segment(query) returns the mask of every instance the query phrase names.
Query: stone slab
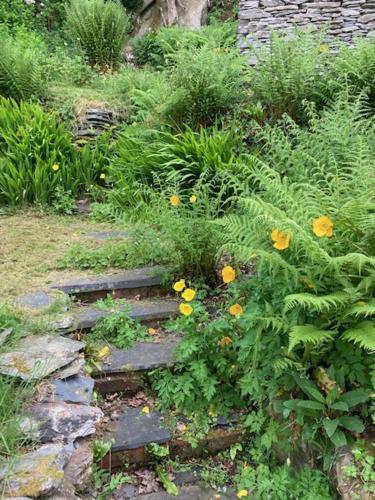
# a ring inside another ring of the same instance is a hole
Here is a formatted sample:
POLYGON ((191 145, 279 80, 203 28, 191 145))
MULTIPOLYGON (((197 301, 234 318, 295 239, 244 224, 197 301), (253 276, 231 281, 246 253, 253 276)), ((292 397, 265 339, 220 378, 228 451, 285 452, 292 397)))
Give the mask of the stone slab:
MULTIPOLYGON (((177 315, 179 304, 177 301, 169 299, 158 300, 128 301, 124 304, 120 304, 118 311, 130 309, 129 316, 133 319, 143 322, 150 322, 164 320, 177 315)), ((80 311, 76 314, 74 328, 76 330, 83 330, 90 329, 102 318, 110 315, 112 311, 106 311, 91 307, 82 307, 80 311)))
POLYGON ((65 337, 50 335, 34 335, 23 338, 16 344, 11 352, 0 354, 0 373, 21 378, 27 380, 42 378, 71 363, 77 356, 78 352, 82 350, 85 344, 65 337))
POLYGON ((60 401, 48 403, 38 403, 32 406, 29 410, 29 415, 23 418, 20 423, 21 430, 27 436, 40 442, 44 443, 63 440, 66 442, 71 442, 78 438, 88 436, 94 434, 96 424, 102 419, 103 415, 102 411, 98 408, 84 405, 70 404, 60 401))
POLYGON ((152 411, 148 414, 143 414, 141 409, 129 407, 124 409, 119 419, 114 425, 111 435, 114 439, 114 443, 112 447, 112 453, 135 449, 143 447, 151 443, 156 443, 161 444, 168 443, 172 437, 170 432, 163 424, 161 415, 156 411, 152 411))
POLYGON ((68 403, 85 404, 89 405, 92 400, 94 385, 94 380, 90 377, 79 374, 65 379, 58 379, 53 381, 53 397, 57 400, 63 401, 68 403))
POLYGON ((132 270, 117 274, 102 276, 89 277, 84 279, 78 279, 62 284, 52 285, 51 289, 56 289, 68 294, 72 295, 103 291, 108 292, 120 289, 162 286, 162 276, 165 271, 165 268, 152 266, 132 270))
POLYGON ((64 478, 64 474, 63 470, 73 451, 73 445, 64 446, 60 443, 43 445, 36 450, 13 460, 10 460, 6 467, 0 469, 0 481, 4 480, 8 490, 6 493, 11 497, 22 497, 26 495, 33 498, 48 495, 60 485, 64 478))
POLYGON ((56 299, 56 298, 46 292, 42 290, 39 290, 32 293, 20 296, 16 299, 15 304, 20 307, 25 307, 33 309, 39 309, 48 307, 52 305, 56 299))
POLYGON ((110 346, 110 352, 103 362, 100 372, 96 373, 102 375, 123 373, 127 372, 146 371, 163 367, 171 367, 174 363, 174 351, 180 339, 171 339, 160 343, 152 342, 141 342, 134 344, 129 350, 121 350, 110 346))
POLYGON ((234 490, 230 489, 223 491, 215 490, 207 486, 200 486, 194 485, 180 488, 177 496, 173 496, 163 491, 144 495, 137 496, 137 500, 171 500, 175 499, 186 500, 233 500, 236 498, 236 494, 234 490))

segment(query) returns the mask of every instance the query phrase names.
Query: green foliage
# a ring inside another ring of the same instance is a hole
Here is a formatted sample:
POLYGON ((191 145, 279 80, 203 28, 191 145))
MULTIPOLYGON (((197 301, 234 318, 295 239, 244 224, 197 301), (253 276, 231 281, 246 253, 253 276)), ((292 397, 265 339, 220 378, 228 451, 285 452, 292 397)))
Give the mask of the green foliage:
POLYGON ((244 60, 238 55, 237 51, 229 49, 213 48, 209 46, 205 46, 195 49, 181 49, 174 55, 173 59, 175 66, 171 72, 171 87, 175 89, 170 98, 166 103, 164 113, 165 118, 170 120, 175 126, 180 127, 184 124, 196 129, 201 125, 213 124, 220 114, 229 110, 244 99, 244 86, 247 80, 247 66, 244 60))
POLYGON ((120 485, 131 482, 131 477, 124 474, 123 472, 113 473, 106 471, 97 467, 93 467, 93 479, 95 487, 99 492, 98 496, 98 500, 106 500, 111 497, 114 492, 118 489, 120 485))
POLYGON ((43 204, 50 203, 56 196, 56 192, 76 195, 95 184, 99 172, 97 170, 102 160, 97 148, 92 151, 87 146, 79 150, 75 147, 72 135, 63 124, 58 123, 56 116, 52 113, 44 112, 40 106, 35 104, 23 103, 18 104, 12 100, 2 99, 0 103, 0 202, 15 205, 35 202, 43 204))
POLYGON ((46 91, 45 82, 42 73, 42 67, 40 61, 40 55, 35 47, 29 47, 15 36, 11 36, 1 32, 0 37, 0 95, 13 98, 17 100, 25 99, 29 99, 33 97, 40 98, 44 96, 46 91))
POLYGON ((98 440, 98 439, 94 441, 93 446, 93 452, 94 460, 97 462, 101 460, 110 451, 114 441, 113 439, 108 441, 98 440))
MULTIPOLYGON (((364 442, 359 441, 355 443, 355 445, 351 450, 353 458, 353 463, 344 467, 344 478, 350 480, 355 486, 356 491, 357 484, 362 491, 363 491, 371 497, 375 494, 375 459, 370 450, 367 450, 364 442)), ((356 495, 356 492, 353 494, 356 495)))
POLYGON ((129 24, 129 20, 124 9, 118 0, 110 0, 106 3, 105 0, 72 0, 67 9, 67 25, 73 39, 81 48, 85 54, 90 65, 104 71, 118 67, 129 24))
POLYGON ((312 469, 307 465, 298 472, 294 472, 286 465, 276 467, 272 469, 267 465, 260 464, 255 467, 248 467, 244 468, 236 475, 237 491, 246 490, 249 497, 260 498, 272 498, 286 500, 300 500, 298 499, 311 500, 315 499, 324 500, 328 500, 332 499, 329 488, 328 481, 320 471, 312 469))
POLYGON ((127 349, 132 346, 134 342, 144 340, 148 338, 146 329, 141 324, 134 320, 129 315, 129 311, 118 309, 119 305, 111 301, 109 308, 107 303, 105 306, 106 310, 109 310, 111 314, 104 316, 94 327, 90 335, 90 341, 94 343, 103 342, 107 342, 121 349, 127 349))
POLYGON ((18 26, 31 26, 32 23, 33 7, 32 5, 28 5, 22 0, 5 0, 1 2, 0 9, 0 24, 4 25, 10 29, 14 28, 18 26))

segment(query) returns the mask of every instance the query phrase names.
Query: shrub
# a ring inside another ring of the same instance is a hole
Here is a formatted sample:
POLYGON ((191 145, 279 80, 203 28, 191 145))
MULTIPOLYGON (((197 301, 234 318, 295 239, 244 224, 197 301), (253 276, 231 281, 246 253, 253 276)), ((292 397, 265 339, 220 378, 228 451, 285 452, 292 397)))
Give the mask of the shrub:
POLYGON ((4 33, 0 35, 0 95, 13 98, 17 100, 28 99, 34 97, 40 98, 44 96, 46 91, 45 79, 42 74, 41 55, 39 52, 39 41, 36 36, 33 39, 33 46, 29 47, 23 40, 8 35, 4 33))
POLYGON ((171 80, 172 86, 175 90, 166 104, 164 111, 164 116, 179 128, 183 123, 197 129, 201 125, 213 124, 220 114, 232 108, 239 102, 244 99, 244 85, 246 81, 247 68, 246 63, 235 51, 218 48, 214 49, 208 46, 197 49, 186 49, 178 51, 174 57, 175 67, 171 73, 171 80))
POLYGON ((14 28, 18 26, 32 26, 33 5, 28 5, 22 0, 13 0, 10 2, 1 2, 0 9, 0 24, 6 25, 10 29, 14 28))
POLYGON ((64 125, 58 123, 55 114, 44 112, 39 105, 27 103, 17 104, 14 100, 0 99, 0 201, 14 205, 19 204, 36 202, 44 204, 49 203, 55 198, 58 187, 60 197, 62 190, 76 195, 95 183, 98 176, 103 159, 100 152, 100 148, 91 152, 88 146, 79 150, 74 146, 72 134, 68 131, 64 125), (97 156, 98 163, 94 162, 97 156))
POLYGON ((254 94, 253 98, 260 101, 268 118, 274 120, 280 118, 285 112, 294 119, 300 121, 304 121, 304 101, 314 101, 319 107, 330 98, 326 94, 326 85, 324 81, 327 62, 331 56, 327 46, 323 44, 323 33, 319 36, 295 30, 292 36, 275 33, 271 35, 269 48, 264 46, 254 49, 252 53, 256 63, 252 71, 251 90, 254 94))
POLYGON ((129 23, 129 19, 122 5, 116 0, 110 0, 106 3, 105 0, 72 0, 67 11, 67 25, 72 36, 84 52, 90 65, 99 67, 102 71, 117 67, 119 62, 126 36, 129 23))

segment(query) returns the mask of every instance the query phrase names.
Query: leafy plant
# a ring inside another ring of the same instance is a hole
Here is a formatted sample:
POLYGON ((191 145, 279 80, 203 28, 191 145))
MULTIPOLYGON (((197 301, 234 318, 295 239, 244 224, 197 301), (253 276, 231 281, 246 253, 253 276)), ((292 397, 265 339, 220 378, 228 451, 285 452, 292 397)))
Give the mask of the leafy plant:
POLYGON ((73 38, 81 48, 85 54, 90 65, 94 67, 96 66, 102 71, 118 67, 129 24, 129 19, 124 9, 118 0, 110 0, 106 2, 103 0, 72 0, 67 9, 67 26, 73 38))
POLYGON ((113 438, 112 440, 105 441, 101 440, 95 440, 93 444, 93 450, 94 460, 97 462, 101 460, 111 449, 114 442, 113 438))

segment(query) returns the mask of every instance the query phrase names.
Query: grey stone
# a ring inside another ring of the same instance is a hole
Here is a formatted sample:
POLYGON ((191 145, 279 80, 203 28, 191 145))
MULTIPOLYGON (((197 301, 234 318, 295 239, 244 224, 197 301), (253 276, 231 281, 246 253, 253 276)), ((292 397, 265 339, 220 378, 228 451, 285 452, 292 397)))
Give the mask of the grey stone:
POLYGON ((366 14, 362 16, 359 17, 359 21, 365 24, 375 20, 375 13, 371 14, 366 14))
POLYGON ((73 451, 73 445, 66 446, 57 443, 44 445, 34 451, 8 462, 7 466, 0 469, 0 481, 3 481, 7 489, 6 494, 12 497, 20 497, 27 495, 33 498, 48 495, 60 485, 64 478, 64 474, 63 470, 73 451))
POLYGON ((73 325, 74 319, 71 315, 65 314, 60 314, 56 316, 55 316, 53 321, 51 322, 50 327, 56 330, 65 330, 69 328, 73 325))
POLYGON ((54 302, 56 298, 42 290, 38 290, 38 291, 18 297, 15 302, 16 305, 20 307, 25 307, 33 309, 37 309, 44 308, 51 306, 54 302))
POLYGON ((82 405, 66 403, 59 401, 48 403, 38 403, 32 406, 29 410, 29 416, 23 418, 20 423, 20 427, 24 434, 31 438, 44 443, 48 442, 64 440, 66 442, 71 442, 80 437, 85 437, 95 433, 95 425, 103 418, 103 413, 99 408, 82 405))
POLYGON ((73 376, 83 372, 83 369, 85 364, 85 360, 83 355, 73 361, 68 365, 64 368, 55 373, 54 376, 58 379, 65 379, 73 376))
POLYGON ((137 343, 128 350, 123 350, 111 347, 110 352, 103 362, 101 369, 100 374, 112 374, 137 371, 144 371, 164 367, 171 367, 174 363, 174 351, 180 339, 172 339, 160 343, 152 342, 141 342, 137 343))
POLYGON ((366 492, 360 479, 351 477, 344 473, 348 467, 355 465, 354 459, 351 451, 349 447, 342 447, 337 454, 334 468, 336 475, 338 491, 342 500, 351 500, 355 498, 362 500, 370 500, 374 498, 369 491, 366 492))
POLYGON ((92 443, 86 439, 76 440, 74 444, 74 450, 65 468, 65 477, 75 488, 78 493, 82 493, 90 489, 91 483, 91 478, 93 462, 93 458, 92 443))
POLYGON ((101 291, 112 291, 127 288, 135 288, 156 286, 160 286, 162 283, 162 277, 166 270, 160 266, 151 266, 137 269, 118 274, 103 276, 84 278, 86 279, 79 279, 63 284, 53 285, 52 288, 60 290, 68 294, 78 294, 101 291))
POLYGON ((53 395, 55 399, 69 403, 84 404, 91 404, 94 385, 94 380, 90 377, 79 374, 62 380, 60 379, 53 381, 53 395))
POLYGON ((207 486, 198 486, 194 485, 181 488, 177 497, 170 495, 165 492, 161 492, 153 493, 145 495, 141 495, 136 498, 139 500, 172 500, 178 498, 181 500, 212 500, 218 498, 221 500, 232 500, 236 498, 236 493, 231 489, 224 491, 215 490, 207 486))
POLYGON ((48 335, 36 335, 23 338, 16 345, 11 352, 0 354, 0 373, 7 375, 19 377, 25 380, 31 380, 45 377, 58 369, 67 365, 77 357, 77 353, 84 348, 84 343, 58 336, 48 335))
POLYGON ((152 443, 164 444, 169 442, 172 437, 170 432, 167 428, 163 426, 161 415, 157 411, 152 411, 148 414, 142 413, 142 410, 135 408, 125 408, 122 413, 117 422, 113 424, 111 436, 114 440, 111 452, 115 452, 140 448, 152 443))
MULTIPOLYGON (((145 322, 164 320, 177 314, 179 305, 177 301, 168 299, 163 300, 128 301, 125 304, 121 304, 118 308, 119 311, 126 310, 130 307, 129 316, 134 319, 145 322)), ((77 313, 74 328, 78 330, 91 328, 102 318, 113 314, 109 311, 100 310, 93 307, 84 307, 77 313)))

